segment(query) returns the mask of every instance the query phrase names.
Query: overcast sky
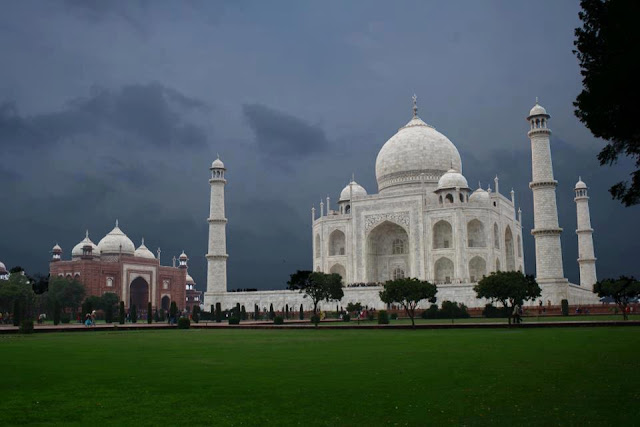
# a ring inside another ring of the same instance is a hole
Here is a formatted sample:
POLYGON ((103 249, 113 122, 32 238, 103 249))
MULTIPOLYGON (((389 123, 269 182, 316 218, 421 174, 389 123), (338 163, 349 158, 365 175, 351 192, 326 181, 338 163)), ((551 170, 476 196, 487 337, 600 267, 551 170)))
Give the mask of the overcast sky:
POLYGON ((566 277, 578 281, 576 222, 572 189, 580 174, 589 186, 598 276, 639 275, 637 219, 640 207, 623 208, 606 190, 632 170, 629 161, 613 167, 600 167, 595 157, 602 146, 574 116, 572 104, 582 85, 573 49, 573 29, 578 26, 579 1, 220 1, 7 1, 0 3, 0 195, 0 261, 25 267, 29 273, 47 273, 51 247, 58 241, 69 258, 72 247, 82 239, 86 228, 95 244, 114 227, 115 219, 137 246, 142 236, 152 252, 161 247, 163 265, 184 249, 191 258, 189 271, 201 289, 205 289, 210 164, 218 152, 227 167, 228 288, 283 288, 292 271, 312 268, 310 209, 329 194, 333 203, 353 173, 370 194, 377 192, 374 167, 378 150, 411 116, 411 95, 418 94, 420 117, 451 139, 461 153, 464 173, 470 183, 492 184, 498 173, 503 195, 513 187, 523 212, 526 271, 535 271, 532 229, 531 158, 525 118, 537 95, 551 116, 552 144, 566 277))

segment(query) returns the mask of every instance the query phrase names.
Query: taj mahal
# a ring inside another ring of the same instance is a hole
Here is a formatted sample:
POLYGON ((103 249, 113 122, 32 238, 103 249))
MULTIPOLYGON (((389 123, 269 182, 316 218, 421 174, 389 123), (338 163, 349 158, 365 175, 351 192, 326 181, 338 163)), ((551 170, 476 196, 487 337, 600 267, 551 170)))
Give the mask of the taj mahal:
MULTIPOLYGON (((533 193, 534 230, 523 230, 521 210, 517 208, 513 190, 506 196, 501 193, 499 178, 495 177, 493 187, 472 189, 463 173, 461 157, 456 147, 448 138, 418 116, 417 101, 413 97, 413 117, 380 148, 375 165, 378 192, 372 194, 352 179, 341 191, 336 205, 332 206, 330 197, 311 210, 312 262, 314 271, 340 274, 345 285, 341 306, 355 301, 378 309, 386 307, 378 295, 384 281, 411 276, 438 285, 438 303, 447 300, 463 303, 470 307, 484 306, 488 301, 476 298, 473 286, 484 276, 496 271, 524 271, 523 233, 531 233, 535 240, 536 278, 542 290, 541 301, 557 304, 567 298, 571 304, 597 303, 598 299, 591 291, 597 279, 586 183, 579 180, 575 187, 579 254, 580 284, 572 284, 564 277, 560 236, 563 230, 559 225, 550 141, 549 114, 537 101, 526 117, 532 156, 532 179, 529 185, 533 193)), ((267 307, 309 307, 310 302, 297 292, 286 290, 246 292, 227 292, 226 222, 224 200, 227 168, 219 158, 212 163, 210 181, 211 191, 209 223, 207 288, 204 298, 206 307, 219 302, 225 309, 240 304, 251 310, 256 306, 261 310, 267 307)), ((324 303, 323 308, 335 309, 336 303, 324 303)))

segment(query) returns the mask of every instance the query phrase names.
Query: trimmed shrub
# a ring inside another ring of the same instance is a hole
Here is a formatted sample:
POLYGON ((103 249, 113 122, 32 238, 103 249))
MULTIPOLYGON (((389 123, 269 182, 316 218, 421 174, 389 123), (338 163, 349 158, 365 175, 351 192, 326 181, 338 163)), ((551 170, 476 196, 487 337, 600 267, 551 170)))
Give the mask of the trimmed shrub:
POLYGON ((154 320, 157 324, 160 320, 160 317, 159 312, 157 307, 154 314, 154 320))
POLYGON ((502 308, 496 307, 491 304, 486 304, 485 307, 482 312, 482 315, 487 318, 504 318, 508 317, 507 313, 509 312, 503 306, 502 308))
POLYGON ((61 317, 61 309, 60 304, 57 300, 54 302, 53 311, 53 319, 54 325, 58 325, 60 323, 61 317))
POLYGON ((65 324, 69 324, 71 320, 71 316, 70 315, 66 313, 62 313, 60 319, 61 319, 61 323, 65 324))
POLYGON ((284 318, 281 316, 275 316, 274 319, 273 323, 277 325, 283 325, 284 323, 284 318))
POLYGON ((390 319, 392 320, 396 320, 398 319, 398 315, 397 313, 393 313, 390 315, 390 319))
POLYGON ((320 316, 316 314, 313 314, 310 319, 311 323, 315 324, 317 326, 320 322, 320 316))
POLYGON ((258 320, 260 316, 259 311, 259 306, 256 304, 254 304, 254 320, 258 320))
POLYGON ((349 314, 343 314, 342 319, 343 322, 349 322, 351 319, 349 314))
POLYGON ((33 320, 29 319, 25 320, 23 320, 20 325, 19 331, 23 334, 30 334, 34 332, 34 325, 33 320))
POLYGON ((137 308, 135 304, 132 306, 131 313, 131 322, 133 323, 137 323, 137 308))
POLYGON ((270 304, 269 315, 269 319, 272 320, 274 319, 275 315, 274 311, 273 304, 270 304))
POLYGON ((124 324, 125 322, 125 312, 124 301, 120 301, 119 306, 119 311, 118 316, 119 324, 124 324))
POLYGON ((561 302, 561 307, 562 315, 564 316, 568 316, 569 314, 569 307, 568 300, 566 299, 562 299, 561 302))
POLYGON ((464 304, 448 301, 442 301, 442 307, 438 313, 438 317, 441 318, 451 319, 458 318, 466 318, 470 317, 467 308, 464 304))
POLYGON ((244 305, 241 306, 240 316, 241 320, 247 320, 247 315, 246 310, 244 305))
POLYGON ((240 323, 240 318, 238 317, 232 316, 228 318, 228 324, 231 325, 239 325, 240 323))
POLYGON ((90 301, 88 297, 82 304, 82 317, 84 320, 84 316, 87 314, 88 314, 92 313, 93 309, 93 306, 91 301, 90 301))
POLYGON ((22 316, 20 300, 16 299, 15 301, 14 299, 13 310, 13 325, 15 326, 19 326, 21 317, 22 316))
POLYGON ((369 311, 367 314, 367 319, 371 321, 374 320, 375 320, 375 314, 373 312, 369 311))
POLYGON ((182 317, 178 319, 177 328, 180 329, 189 329, 190 327, 190 321, 189 319, 185 317, 182 317))
POLYGON ((170 314, 170 318, 172 322, 176 322, 178 317, 178 309, 177 305, 175 301, 172 301, 170 305, 170 311, 169 309, 170 314))
POLYGON ((194 305, 192 308, 192 319, 195 323, 199 323, 200 317, 200 308, 198 305, 194 305))
POLYGON ((111 305, 107 305, 105 308, 105 323, 112 323, 113 321, 113 306, 111 305))
POLYGON ((221 323, 222 319, 222 316, 221 303, 217 302, 215 306, 216 306, 215 313, 215 319, 217 323, 221 323))
POLYGON ((152 323, 153 317, 152 305, 151 302, 148 302, 147 309, 147 323, 150 324, 152 323))
POLYGON ((304 320, 304 315, 303 306, 301 303, 299 311, 299 320, 304 320))
POLYGON ((387 311, 385 310, 381 310, 379 311, 378 312, 378 324, 389 324, 389 316, 387 311))
POLYGON ((438 316, 438 306, 437 304, 433 304, 428 308, 430 309, 425 310, 421 313, 421 317, 424 319, 436 319, 438 316))

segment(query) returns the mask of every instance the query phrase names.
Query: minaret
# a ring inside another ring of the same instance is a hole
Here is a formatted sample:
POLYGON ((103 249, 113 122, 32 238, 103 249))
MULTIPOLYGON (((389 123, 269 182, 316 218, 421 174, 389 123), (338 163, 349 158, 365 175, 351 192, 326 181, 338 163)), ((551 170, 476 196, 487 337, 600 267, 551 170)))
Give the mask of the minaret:
POLYGON ((569 283, 564 277, 560 235, 563 229, 559 227, 556 199, 556 191, 557 181, 554 179, 550 147, 550 137, 551 131, 548 127, 548 120, 550 116, 542 106, 536 102, 527 119, 530 124, 528 135, 531 141, 532 159, 532 180, 529 185, 533 193, 534 219, 534 228, 531 232, 535 240, 536 264, 536 278, 543 288, 543 298, 551 299, 553 304, 560 304, 559 299, 568 297, 566 295, 562 295, 560 289, 548 288, 552 285, 559 285, 569 283), (547 284, 546 293, 544 284, 547 284))
POLYGON ((592 236, 593 230, 591 226, 589 206, 587 191, 587 186, 580 178, 576 184, 575 189, 575 197, 577 217, 578 253, 579 256, 578 261, 580 273, 580 286, 584 287, 590 290, 597 281, 593 240, 592 236))
POLYGON ((207 293, 223 293, 227 291, 227 273, 226 269, 228 256, 226 252, 226 226, 227 220, 225 216, 224 193, 226 182, 224 175, 226 170, 223 163, 218 157, 211 165, 211 177, 209 181, 211 187, 209 225, 208 252, 206 256, 207 260, 207 293))

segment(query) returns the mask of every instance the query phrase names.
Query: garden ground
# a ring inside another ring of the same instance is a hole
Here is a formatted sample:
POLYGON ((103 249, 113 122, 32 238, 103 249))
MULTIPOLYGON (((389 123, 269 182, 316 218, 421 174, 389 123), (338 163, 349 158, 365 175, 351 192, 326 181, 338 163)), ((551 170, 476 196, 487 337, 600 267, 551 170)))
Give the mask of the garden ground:
POLYGON ((27 423, 169 425, 181 424, 376 425, 384 424, 529 425, 617 425, 640 419, 640 374, 637 361, 640 338, 636 327, 458 330, 250 330, 217 329, 114 331, 81 334, 63 333, 0 336, 0 349, 3 359, 3 393, 0 425, 11 425, 27 423))

